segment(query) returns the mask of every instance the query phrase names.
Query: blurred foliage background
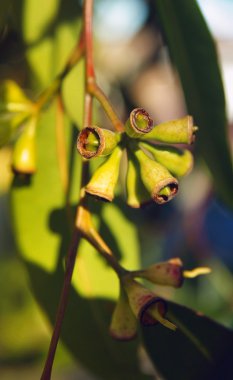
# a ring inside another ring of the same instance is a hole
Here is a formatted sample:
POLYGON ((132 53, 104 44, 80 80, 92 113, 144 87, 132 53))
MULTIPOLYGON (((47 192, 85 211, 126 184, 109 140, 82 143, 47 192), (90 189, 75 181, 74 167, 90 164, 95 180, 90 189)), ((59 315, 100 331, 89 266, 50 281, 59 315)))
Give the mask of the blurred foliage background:
MULTIPOLYGON (((127 252, 123 235, 117 243, 123 253, 126 266, 134 270, 139 265, 145 266, 154 262, 177 256, 181 257, 187 268, 200 265, 209 265, 213 270, 212 274, 186 283, 181 290, 159 288, 160 294, 182 304, 201 311, 215 320, 233 328, 232 310, 233 277, 233 215, 229 204, 215 191, 220 185, 213 187, 213 168, 209 168, 203 160, 202 149, 198 143, 192 147, 196 162, 193 172, 181 182, 180 191, 174 202, 162 206, 152 205, 144 210, 128 210, 120 194, 115 204, 123 210, 123 217, 116 206, 106 207, 101 211, 104 218, 102 230, 108 232, 107 226, 112 217, 118 227, 111 227, 112 240, 126 231, 129 239, 127 252)), ((122 120, 126 120, 131 109, 137 106, 145 107, 157 123, 167 120, 181 117, 187 113, 186 103, 178 73, 169 56, 165 35, 161 33, 159 17, 154 0, 135 0, 95 0, 95 59, 98 82, 110 98, 122 120)), ((0 5, 0 80, 12 79, 18 83, 33 100, 44 89, 61 69, 74 45, 80 30, 81 2, 73 0, 68 3, 61 0, 40 1, 28 0, 3 0, 0 5)), ((38 379, 46 352, 51 331, 47 318, 34 299, 30 290, 28 273, 18 253, 12 228, 9 190, 12 182, 11 163, 12 146, 0 149, 0 369, 0 378, 5 380, 18 379, 38 379)), ((233 74, 232 33, 226 30, 227 23, 224 17, 224 31, 220 29, 213 15, 227 17, 223 10, 228 6, 228 17, 233 14, 233 10, 228 1, 209 1, 199 0, 200 4, 212 29, 220 58, 226 94, 228 116, 227 137, 232 152, 233 136, 233 98, 230 78, 233 74)), ((118 286, 103 264, 89 257, 83 267, 80 284, 75 284, 82 293, 103 296, 115 299, 118 286), (86 276, 91 276, 91 284, 87 281, 86 276), (87 266, 91 273, 86 273, 87 266)), ((63 89, 63 93, 69 119, 76 127, 80 126, 83 115, 83 66, 81 62, 66 79, 63 89)), ((54 379, 90 379, 95 378, 74 361, 64 346, 60 344, 55 363, 54 379)), ((112 128, 104 113, 96 102, 96 121, 101 125, 112 128)), ((140 352, 141 365, 145 373, 154 373, 145 354, 140 352)), ((42 117, 41 123, 54 124, 54 115, 49 113, 42 117)), ((81 253, 79 261, 82 269, 85 259, 81 253)), ((216 152, 215 160, 223 160, 223 156, 216 152)), ((23 206, 12 212, 25 212, 23 206)), ((94 204, 96 219, 99 211, 94 204)), ((43 261, 43 255, 34 262, 43 261)), ((209 143, 205 140, 207 152, 209 143)), ((43 131, 41 136, 46 139, 43 131)))

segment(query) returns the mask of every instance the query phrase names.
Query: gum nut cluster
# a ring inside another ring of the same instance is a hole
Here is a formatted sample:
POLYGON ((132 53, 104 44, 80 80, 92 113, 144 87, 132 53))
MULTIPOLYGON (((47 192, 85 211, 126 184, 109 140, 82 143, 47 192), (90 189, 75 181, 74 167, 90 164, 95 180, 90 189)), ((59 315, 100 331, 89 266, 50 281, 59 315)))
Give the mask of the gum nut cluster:
POLYGON ((188 271, 183 269, 183 262, 178 258, 174 258, 164 262, 154 264, 145 269, 131 272, 120 279, 120 294, 113 313, 110 325, 110 334, 114 339, 121 340, 129 340, 134 338, 137 334, 138 322, 146 327, 160 323, 165 327, 175 331, 177 327, 166 317, 167 309, 167 304, 166 300, 157 295, 153 292, 134 279, 139 277, 157 285, 171 286, 177 288, 181 287, 185 278, 192 278, 202 274, 206 274, 210 272, 209 267, 200 267, 188 271))
POLYGON ((190 151, 184 148, 179 148, 173 145, 182 144, 189 145, 193 143, 195 138, 195 133, 198 128, 194 126, 192 117, 188 115, 183 118, 167 122, 154 126, 153 121, 145 110, 141 108, 136 108, 130 113, 130 117, 125 124, 125 129, 123 133, 116 133, 112 131, 94 126, 89 126, 85 128, 79 133, 77 141, 77 148, 79 152, 85 159, 89 159, 106 156, 106 160, 99 166, 85 187, 86 193, 106 201, 112 201, 114 197, 120 169, 120 165, 124 150, 127 151, 128 164, 126 177, 127 203, 130 207, 138 208, 149 202, 154 201, 159 204, 165 203, 172 199, 176 194, 178 190, 178 178, 188 174, 191 170, 193 166, 193 157, 190 151))

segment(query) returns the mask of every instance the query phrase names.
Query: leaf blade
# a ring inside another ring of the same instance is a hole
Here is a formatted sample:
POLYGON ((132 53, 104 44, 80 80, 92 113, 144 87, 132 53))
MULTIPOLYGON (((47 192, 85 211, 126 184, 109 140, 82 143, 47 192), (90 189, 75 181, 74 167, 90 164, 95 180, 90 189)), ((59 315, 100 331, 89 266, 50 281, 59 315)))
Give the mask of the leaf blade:
POLYGON ((161 26, 166 36, 170 52, 177 68, 179 73, 185 95, 187 106, 190 113, 194 115, 195 121, 199 127, 197 142, 198 147, 212 174, 216 190, 218 194, 228 205, 233 206, 232 188, 233 184, 232 164, 230 154, 229 145, 227 140, 226 127, 225 99, 224 92, 215 45, 204 19, 195 1, 188 2, 183 0, 179 0, 175 2, 168 0, 158 0, 156 3, 159 16, 161 20, 161 26))
POLYGON ((199 379, 204 380, 211 379, 226 378, 232 372, 233 368, 231 358, 233 351, 233 331, 229 330, 210 319, 190 309, 168 301, 167 303, 168 307, 167 318, 177 324, 178 329, 175 333, 161 326, 157 326, 150 328, 143 327, 142 332, 147 351, 156 367, 167 380, 176 380, 180 379, 189 380, 199 379), (221 346, 219 342, 225 342, 221 346))

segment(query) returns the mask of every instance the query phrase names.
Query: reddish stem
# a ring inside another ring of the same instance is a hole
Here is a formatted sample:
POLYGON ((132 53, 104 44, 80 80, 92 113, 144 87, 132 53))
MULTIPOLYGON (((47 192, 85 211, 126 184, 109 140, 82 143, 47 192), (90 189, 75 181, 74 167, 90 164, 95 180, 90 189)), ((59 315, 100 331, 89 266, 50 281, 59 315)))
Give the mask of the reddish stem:
POLYGON ((84 27, 85 49, 85 84, 86 82, 85 91, 84 117, 83 124, 83 128, 91 125, 92 119, 93 100, 93 96, 88 90, 88 84, 90 80, 95 81, 94 65, 93 58, 93 51, 92 30, 93 8, 93 0, 84 0, 84 27))
POLYGON ((86 88, 85 107, 86 113, 85 111, 84 127, 90 126, 92 117, 92 113, 93 97, 96 97, 99 101, 112 122, 114 126, 117 131, 122 132, 124 128, 122 124, 106 96, 96 83, 93 56, 93 35, 92 31, 93 9, 93 0, 84 0, 84 23, 85 45, 85 49, 86 67, 85 65, 86 73, 86 88))
POLYGON ((117 132, 122 132, 124 131, 124 127, 122 123, 115 112, 110 102, 107 97, 98 85, 92 80, 88 80, 88 92, 98 100, 102 106, 112 123, 115 128, 117 132))
POLYGON ((83 128, 90 126, 91 126, 92 122, 92 113, 93 99, 92 95, 86 92, 85 96, 84 113, 83 128))
POLYGON ((93 10, 93 0, 85 0, 84 3, 84 29, 85 37, 86 57, 86 78, 90 79, 95 77, 94 67, 93 60, 93 47, 92 30, 93 10))
POLYGON ((61 332, 62 324, 67 306, 68 302, 68 296, 71 284, 71 281, 77 253, 77 249, 79 244, 80 239, 80 235, 77 229, 75 229, 72 238, 70 247, 67 255, 65 276, 62 290, 58 307, 54 329, 50 344, 47 358, 45 364, 43 372, 40 380, 50 380, 51 376, 52 368, 56 351, 57 346, 61 332))

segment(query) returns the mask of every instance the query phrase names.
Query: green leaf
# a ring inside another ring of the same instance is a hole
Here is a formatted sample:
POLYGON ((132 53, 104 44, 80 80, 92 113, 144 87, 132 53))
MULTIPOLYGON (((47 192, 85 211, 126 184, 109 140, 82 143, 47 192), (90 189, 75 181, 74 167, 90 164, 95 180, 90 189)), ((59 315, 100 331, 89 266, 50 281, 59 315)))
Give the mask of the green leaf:
POLYGON ((197 136, 197 143, 204 158, 212 174, 215 186, 219 196, 228 204, 233 206, 233 195, 232 191, 233 185, 232 165, 226 131, 226 126, 225 101, 223 87, 218 62, 215 44, 197 4, 194 0, 190 1, 182 0, 156 0, 157 9, 161 22, 161 27, 165 35, 171 55, 178 70, 184 91, 187 104, 188 110, 194 117, 195 123, 200 127, 197 136))
POLYGON ((10 112, 14 113, 30 111, 32 106, 32 102, 27 98, 23 91, 18 85, 17 83, 11 80, 6 80, 2 82, 1 81, 0 90, 0 112, 10 112))
POLYGON ((81 9, 79 4, 75 0, 71 0, 68 5, 64 0, 52 0, 47 5, 46 0, 42 0, 42 3, 34 2, 27 0, 24 1, 22 31, 24 41, 27 47, 26 56, 34 77, 39 85, 48 86, 53 79, 62 69, 71 51, 74 47, 80 32, 80 23, 81 9))
POLYGON ((168 311, 166 317, 179 328, 174 332, 160 325, 152 327, 143 327, 142 332, 146 348, 155 366, 166 380, 205 380, 230 379, 233 371, 232 357, 233 349, 233 331, 229 330, 203 315, 185 307, 168 301, 168 311))
MULTIPOLYGON (((68 248, 70 234, 64 206, 64 197, 62 191, 57 162, 53 111, 44 115, 39 124, 37 136, 38 160, 38 171, 31 179, 30 183, 26 183, 19 179, 15 179, 11 193, 11 199, 15 238, 23 260, 28 270, 33 291, 38 301, 48 316, 50 321, 54 320, 64 275, 64 258, 68 248)), ((64 325, 62 332, 62 340, 72 353, 74 357, 103 379, 143 380, 149 378, 139 373, 137 355, 138 340, 122 344, 113 340, 108 333, 109 326, 113 309, 113 300, 118 296, 118 284, 117 277, 90 245, 83 242, 80 247, 73 278, 73 283, 64 325)), ((94 202, 91 206, 94 210, 94 220, 100 231, 106 236, 106 240, 121 256, 121 262, 127 267, 139 267, 139 251, 136 231, 133 223, 128 220, 116 205, 94 202), (127 246, 124 242, 127 233, 127 246)), ((79 161, 73 164, 73 184, 79 182, 80 164, 79 156, 76 151, 74 160, 79 161)), ((75 184, 72 191, 72 201, 77 203, 77 192, 74 196, 75 184)), ((74 145, 71 134, 67 137, 73 151, 74 145)))
MULTIPOLYGON (((25 0, 25 5, 23 15, 23 37, 26 44, 28 44, 26 54, 28 63, 31 69, 33 86, 38 88, 36 92, 41 92, 50 84, 57 74, 61 72, 67 60, 78 40, 81 29, 81 9, 79 3, 74 0, 70 1, 68 5, 66 1, 53 0, 44 6, 38 2, 32 2, 29 0, 25 0), (46 12, 43 11, 46 7, 46 12)), ((62 88, 63 92, 63 98, 67 112, 79 127, 83 121, 84 87, 84 83, 83 79, 84 71, 84 64, 82 62, 75 67, 64 81, 62 88)))

